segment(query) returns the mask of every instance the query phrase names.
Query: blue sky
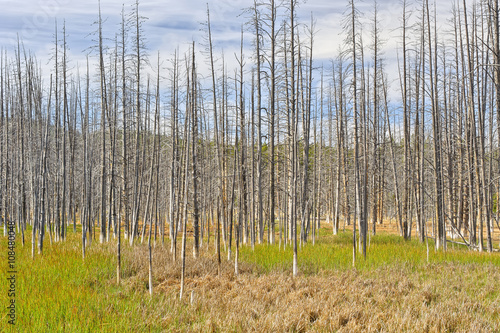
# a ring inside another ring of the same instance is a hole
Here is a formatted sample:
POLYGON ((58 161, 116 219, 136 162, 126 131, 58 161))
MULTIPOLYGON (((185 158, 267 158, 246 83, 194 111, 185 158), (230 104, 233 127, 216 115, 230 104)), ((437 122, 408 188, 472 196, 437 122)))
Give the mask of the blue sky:
MULTIPOLYGON (((98 1, 55 0, 26 0, 22 2, 11 0, 3 0, 0 16, 0 45, 9 49, 13 47, 19 34, 26 47, 40 56, 52 47, 55 22, 56 17, 61 27, 64 19, 69 37, 69 46, 74 54, 81 53, 91 42, 91 38, 85 37, 96 28, 90 25, 97 19, 98 1)), ((206 20, 206 0, 192 0, 142 0, 140 4, 140 11, 148 20, 145 27, 149 47, 152 52, 159 50, 163 53, 172 53, 176 46, 194 41, 201 41, 202 35, 200 23, 206 20)), ((308 22, 311 11, 318 22, 317 47, 316 53, 321 57, 326 57, 336 51, 342 39, 339 35, 341 17, 348 1, 309 0, 300 4, 299 13, 304 22, 308 22)), ((243 8, 252 6, 253 0, 209 0, 215 42, 221 41, 227 45, 239 43, 239 29, 246 19, 240 15, 243 8)), ((126 12, 130 11, 133 1, 115 0, 101 0, 102 16, 107 20, 104 24, 104 35, 112 39, 119 26, 121 9, 124 2, 126 12)), ((382 11, 392 10, 390 6, 379 0, 382 11)), ((368 8, 373 7, 370 0, 359 5, 368 8)))
MULTIPOLYGON (((2 11, 0 15, 0 46, 7 49, 12 56, 19 35, 26 48, 35 53, 40 64, 47 67, 53 49, 55 22, 57 18, 60 32, 65 20, 68 40, 70 64, 83 63, 85 58, 85 51, 93 42, 89 34, 97 28, 91 24, 97 20, 98 10, 98 0, 87 1, 65 0, 26 0, 22 2, 11 0, 2 0, 2 11)), ((149 19, 145 22, 144 30, 151 57, 155 59, 158 50, 163 60, 169 59, 177 47, 185 51, 192 40, 202 44, 204 34, 201 23, 206 21, 206 0, 141 0, 140 5, 140 13, 149 19)), ((298 16, 303 23, 309 23, 311 11, 317 21, 314 51, 314 56, 317 66, 323 61, 327 62, 336 56, 344 38, 342 31, 342 18, 347 5, 347 0, 299 0, 298 16)), ((229 62, 234 61, 233 52, 239 52, 240 27, 248 19, 241 15, 243 8, 252 6, 254 0, 208 0, 210 8, 214 43, 217 52, 224 51, 229 62)), ((378 0, 381 27, 386 44, 384 50, 388 70, 394 74, 397 70, 397 49, 400 42, 400 19, 402 11, 400 1, 378 0)), ((119 30, 123 3, 127 14, 131 10, 135 0, 101 0, 104 38, 112 39, 119 30)), ((363 20, 367 22, 372 18, 373 0, 358 1, 358 9, 364 13, 363 20)), ((445 20, 451 7, 452 0, 439 0, 440 23, 445 24, 445 20)), ((366 22, 365 26, 367 38, 364 42, 368 46, 370 24, 366 22)), ((247 35, 248 42, 253 37, 247 35)), ((50 70, 44 70, 45 76, 50 70)), ((246 54, 247 60, 251 54, 246 54)))

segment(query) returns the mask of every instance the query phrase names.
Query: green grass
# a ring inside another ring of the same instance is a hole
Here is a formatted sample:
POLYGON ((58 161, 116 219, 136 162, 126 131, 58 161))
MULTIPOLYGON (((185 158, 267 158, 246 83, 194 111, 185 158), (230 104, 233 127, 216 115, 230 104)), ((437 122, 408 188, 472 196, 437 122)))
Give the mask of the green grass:
MULTIPOLYGON (((406 241, 397 235, 381 234, 371 237, 367 246, 367 255, 366 260, 358 248, 356 252, 356 269, 363 271, 377 269, 381 267, 403 265, 416 268, 427 266, 427 246, 416 240, 406 241)), ((323 229, 314 246, 311 242, 302 245, 298 251, 299 272, 307 275, 314 274, 324 271, 336 271, 349 269, 353 268, 353 255, 352 232, 341 233, 336 236, 327 235, 323 229)), ((255 246, 255 252, 247 247, 241 247, 241 260, 255 264, 264 272, 283 271, 291 271, 293 252, 292 243, 285 246, 261 244, 255 246)), ((433 241, 429 239, 429 264, 435 263, 490 264, 500 268, 500 257, 498 253, 489 254, 469 251, 460 246, 449 246, 447 251, 435 251, 433 241)))
MULTIPOLYGON (((138 331, 161 331, 161 319, 142 316, 161 301, 162 296, 151 298, 141 292, 123 294, 123 288, 116 285, 115 265, 116 258, 110 245, 93 244, 89 249, 84 262, 81 255, 80 236, 70 232, 67 240, 63 243, 45 243, 43 256, 36 255, 35 259, 31 259, 31 243, 27 243, 23 248, 19 241, 16 248, 17 282, 16 290, 17 320, 15 327, 7 324, 6 311, 2 311, 0 332, 125 332, 134 329, 138 331)), ((4 305, 8 302, 6 292, 8 288, 6 279, 3 275, 0 281, 1 298, 0 304, 4 305)), ((2 237, 1 242, 0 262, 6 263, 6 240, 2 237)), ((7 269, 2 269, 4 275, 7 269)))

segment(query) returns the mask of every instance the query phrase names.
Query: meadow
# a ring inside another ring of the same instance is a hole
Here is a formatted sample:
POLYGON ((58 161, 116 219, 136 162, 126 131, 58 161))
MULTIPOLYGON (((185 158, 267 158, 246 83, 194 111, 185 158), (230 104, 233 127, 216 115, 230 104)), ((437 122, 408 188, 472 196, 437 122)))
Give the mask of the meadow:
MULTIPOLYGON (((315 245, 306 244, 299 248, 299 277, 292 278, 292 251, 290 246, 261 244, 252 248, 241 246, 239 276, 234 275, 234 260, 227 261, 227 252, 222 253, 222 271, 219 276, 213 245, 203 244, 201 258, 193 260, 189 242, 186 260, 186 297, 179 299, 181 264, 172 260, 166 239, 164 245, 158 240, 153 252, 154 293, 151 297, 148 292, 148 244, 139 244, 133 247, 123 246, 122 282, 118 286, 116 280, 116 240, 101 245, 96 240, 88 249, 86 259, 82 260, 80 235, 70 232, 66 241, 46 244, 44 253, 32 259, 29 232, 24 248, 18 238, 16 263, 18 267, 16 296, 17 316, 16 326, 7 324, 6 311, 2 311, 1 332, 269 332, 489 332, 500 331, 500 253, 478 253, 450 245, 447 252, 435 251, 431 240, 429 244, 429 262, 427 262, 427 247, 416 240, 406 242, 400 237, 386 233, 370 237, 367 258, 357 255, 356 267, 352 266, 352 233, 348 232, 333 236, 330 229, 321 229, 315 245)), ((7 280, 3 275, 0 281, 0 304, 7 304, 7 280)), ((1 250, 0 262, 7 263, 6 251, 1 250)), ((6 239, 2 238, 2 249, 6 248, 6 239)))
MULTIPOLYGON (((500 0, 457 2, 456 6, 427 1, 380 1, 380 7, 357 1, 313 1, 302 10, 303 1, 213 1, 213 8, 187 1, 164 2, 168 12, 137 0, 123 3, 108 1, 101 12, 100 2, 85 7, 76 20, 65 20, 63 14, 79 12, 70 1, 50 15, 45 38, 23 41, 22 34, 0 52, 0 223, 25 230, 23 243, 18 233, 14 265, 8 238, 0 235, 0 332, 112 332, 500 332, 500 211, 498 207, 500 178, 500 0), (242 245, 236 274, 234 248, 241 238, 261 238, 286 230, 308 242, 292 249, 291 243, 242 245), (313 232, 323 217, 335 225, 357 223, 366 258, 358 251, 353 263, 353 233, 348 228, 335 237, 326 220, 313 244, 305 228, 313 232), (155 241, 150 282, 150 248, 142 239, 161 229, 171 231, 177 241, 177 262, 172 259, 169 241, 155 241), (221 267, 215 254, 214 229, 234 240, 232 258, 223 243, 221 267), (115 228, 134 237, 121 243, 121 273, 117 275, 117 239, 101 244, 115 228), (470 247, 491 251, 474 252, 446 239, 451 233, 471 238, 470 247), (418 229, 432 235, 446 250, 435 251, 434 239, 403 241, 418 229), (32 257, 31 234, 38 235, 43 252, 32 257), (181 263, 181 238, 189 237, 185 265, 181 263), (83 259, 81 242, 90 232, 95 233, 83 259), (375 236, 369 235, 371 221, 381 223, 375 236), (88 36, 83 48, 79 34, 88 36), (184 14, 175 10, 188 3, 184 14), (205 238, 211 228, 211 244, 205 238), (41 48, 29 49, 40 41, 41 48)), ((10 23, 25 20, 5 13, 2 22, 15 37, 10 23)), ((38 17, 40 7, 24 5, 38 17)))

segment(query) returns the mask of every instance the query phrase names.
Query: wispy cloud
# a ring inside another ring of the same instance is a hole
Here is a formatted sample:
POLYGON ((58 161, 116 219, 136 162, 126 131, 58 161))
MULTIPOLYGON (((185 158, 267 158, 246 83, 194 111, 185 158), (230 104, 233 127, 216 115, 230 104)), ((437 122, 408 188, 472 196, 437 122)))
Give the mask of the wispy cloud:
MULTIPOLYGON (((98 28, 92 24, 97 20, 98 10, 98 1, 54 0, 26 0, 22 2, 11 0, 3 0, 0 16, 0 46, 11 50, 16 47, 18 33, 26 48, 35 53, 42 64, 48 63, 53 47, 56 18, 60 32, 64 19, 66 23, 67 42, 70 49, 72 62, 84 62, 85 52, 94 43, 95 37, 88 36, 98 28)), ((142 0, 139 7, 141 15, 148 18, 143 27, 149 49, 152 54, 159 50, 164 57, 169 57, 177 47, 186 50, 192 40, 202 44, 205 35, 203 24, 206 20, 207 1, 193 0, 142 0)), ((297 13, 301 22, 309 24, 311 13, 316 21, 314 55, 317 62, 326 61, 335 57, 344 41, 343 27, 348 1, 310 0, 301 2, 297 13)), ((241 25, 249 20, 248 14, 243 14, 243 9, 253 6, 253 0, 208 0, 210 10, 214 42, 218 52, 224 51, 229 62, 234 61, 233 53, 239 51, 241 25)), ((401 42, 400 32, 402 9, 399 1, 389 0, 378 0, 379 16, 385 46, 383 51, 388 60, 388 68, 397 78, 397 49, 401 42)), ((123 0, 101 0, 104 36, 108 41, 114 39, 120 28, 122 6, 129 14, 134 7, 134 0, 127 0, 123 6, 123 0)), ((364 26, 366 38, 365 45, 371 44, 369 39, 374 2, 369 0, 358 1, 358 6, 364 26)), ((437 24, 445 24, 452 4, 452 0, 438 2, 437 10, 441 17, 437 24)), ((418 5, 412 4, 409 8, 415 11, 413 15, 418 16, 418 5)), ((245 42, 249 45, 253 36, 246 35, 245 42)), ((247 60, 251 54, 246 54, 247 60)))

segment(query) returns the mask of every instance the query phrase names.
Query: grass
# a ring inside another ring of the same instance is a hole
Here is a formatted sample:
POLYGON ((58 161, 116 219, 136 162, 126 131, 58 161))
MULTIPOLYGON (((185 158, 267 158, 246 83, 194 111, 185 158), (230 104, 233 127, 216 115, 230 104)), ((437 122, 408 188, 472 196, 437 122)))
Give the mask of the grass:
MULTIPOLYGON (((31 246, 29 242, 23 247, 18 244, 16 264, 18 273, 16 290, 17 320, 14 330, 8 325, 5 310, 2 314, 1 331, 34 332, 96 332, 100 331, 123 332, 136 328, 140 330, 147 326, 153 329, 160 329, 161 325, 153 320, 137 321, 148 310, 160 302, 161 298, 150 299, 141 292, 123 294, 122 288, 117 287, 115 282, 115 258, 111 244, 102 245, 96 244, 91 246, 84 261, 82 257, 79 236, 70 233, 67 241, 53 244, 46 243, 43 256, 37 255, 34 261, 31 257, 31 246)), ((1 277, 0 290, 7 290, 6 279, 1 277)), ((0 251, 0 262, 7 263, 5 251, 0 251)), ((6 293, 2 292, 1 304, 7 304, 6 293)), ((2 248, 6 248, 5 239, 2 239, 2 248)))
MULTIPOLYGON (((291 277, 292 246, 256 245, 254 251, 245 246, 241 247, 240 275, 234 276, 233 261, 226 261, 227 255, 223 253, 222 273, 218 277, 214 249, 203 247, 201 259, 194 260, 188 243, 186 282, 186 297, 179 301, 180 261, 173 262, 167 245, 154 248, 154 294, 151 298, 147 291, 148 271, 147 246, 139 244, 133 248, 123 245, 122 284, 116 284, 116 243, 92 244, 84 261, 81 255, 80 235, 70 232, 65 242, 50 244, 47 240, 43 254, 32 259, 29 232, 26 246, 17 245, 17 322, 14 328, 7 324, 6 311, 1 312, 0 332, 220 332, 272 331, 295 332, 315 331, 335 332, 378 331, 399 332, 483 332, 500 331, 500 295, 497 287, 500 276, 500 255, 473 252, 458 248, 435 252, 431 242, 428 263, 426 246, 415 240, 406 242, 396 235, 382 234, 371 237, 366 260, 358 252, 356 266, 352 268, 352 234, 348 232, 331 237, 331 230, 323 229, 315 245, 305 244, 299 250, 299 277, 291 277)), ((0 304, 7 304, 7 279, 3 268, 0 283, 0 304)), ((0 263, 7 263, 6 239, 1 237, 0 263)))
MULTIPOLYGON (((359 249, 356 253, 356 269, 363 271, 377 269, 382 267, 406 265, 412 267, 422 267, 427 265, 427 248, 417 240, 406 241, 400 237, 392 234, 381 234, 370 238, 367 248, 367 258, 365 259, 359 249)), ((307 243, 301 246, 299 252, 299 271, 306 275, 316 274, 322 271, 340 271, 352 268, 353 259, 352 232, 341 233, 336 236, 326 235, 326 231, 322 231, 322 236, 314 245, 307 243)), ((291 271, 292 261, 292 245, 271 246, 266 244, 256 245, 254 251, 247 247, 242 247, 241 260, 255 264, 265 272, 291 271)), ((500 254, 488 254, 465 250, 460 246, 450 246, 446 252, 440 251, 435 251, 434 242, 429 240, 429 263, 437 263, 490 264, 500 267, 500 254)))

